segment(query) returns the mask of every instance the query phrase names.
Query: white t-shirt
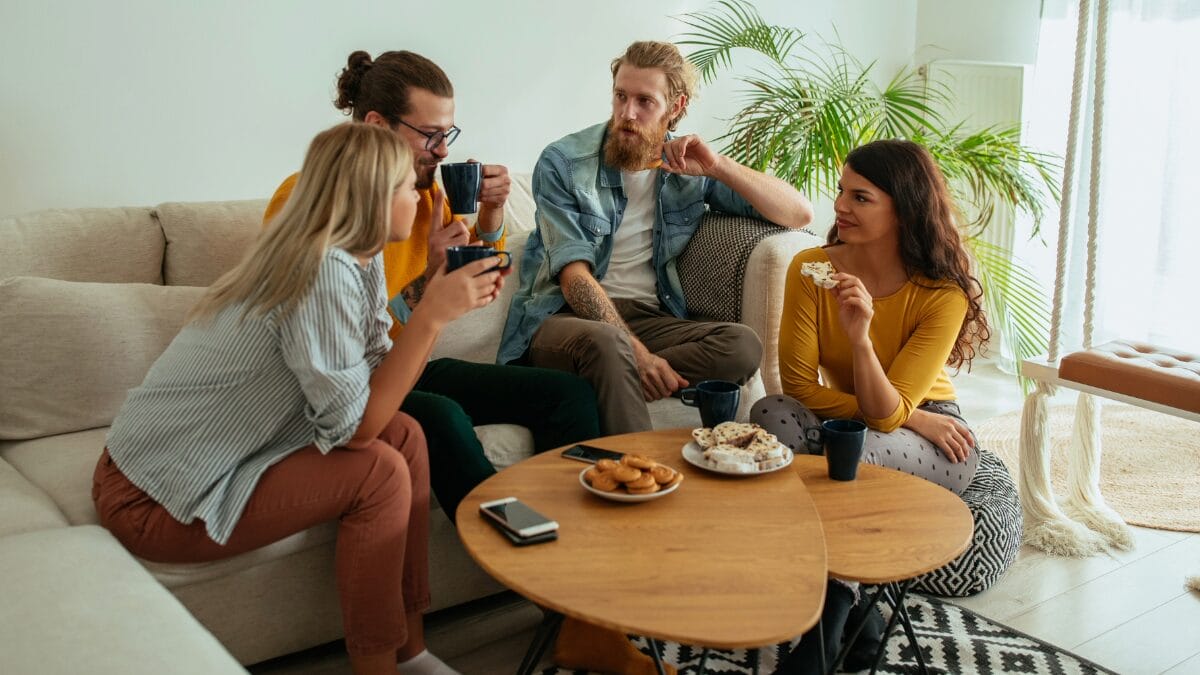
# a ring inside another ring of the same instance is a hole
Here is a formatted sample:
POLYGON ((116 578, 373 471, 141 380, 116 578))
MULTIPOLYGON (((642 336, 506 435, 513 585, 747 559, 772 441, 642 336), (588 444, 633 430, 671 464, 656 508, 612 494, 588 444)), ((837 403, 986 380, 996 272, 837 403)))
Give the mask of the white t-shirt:
POLYGON ((653 245, 653 229, 657 209, 656 188, 659 170, 652 169, 636 172, 621 172, 627 202, 623 216, 613 236, 613 248, 606 275, 600 284, 610 298, 630 299, 657 303, 656 278, 652 263, 653 245))

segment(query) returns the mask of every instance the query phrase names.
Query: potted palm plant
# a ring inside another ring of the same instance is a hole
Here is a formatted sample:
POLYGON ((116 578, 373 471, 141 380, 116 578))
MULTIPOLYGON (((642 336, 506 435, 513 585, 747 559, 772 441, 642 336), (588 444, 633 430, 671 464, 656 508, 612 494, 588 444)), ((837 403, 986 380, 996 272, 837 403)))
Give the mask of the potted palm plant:
POLYGON ((807 36, 795 28, 766 24, 751 4, 742 0, 721 0, 710 9, 677 17, 689 28, 677 40, 707 84, 732 65, 734 50, 748 49, 765 57, 765 66, 738 80, 745 85, 741 109, 733 116, 727 132, 716 139, 726 153, 746 165, 774 173, 810 195, 834 196, 846 155, 856 147, 876 139, 901 138, 920 143, 931 151, 966 214, 961 227, 976 260, 990 322, 1010 346, 1015 367, 1021 359, 1045 352, 1049 318, 1044 291, 1034 275, 1006 249, 980 237, 998 207, 1015 209, 1033 216, 1035 237, 1048 200, 1058 200, 1058 157, 1022 146, 1017 125, 966 132, 963 124, 945 119, 940 112, 953 94, 945 84, 929 81, 915 69, 902 69, 882 88, 872 82, 872 64, 862 64, 837 44, 823 41, 818 48, 808 47, 807 36))

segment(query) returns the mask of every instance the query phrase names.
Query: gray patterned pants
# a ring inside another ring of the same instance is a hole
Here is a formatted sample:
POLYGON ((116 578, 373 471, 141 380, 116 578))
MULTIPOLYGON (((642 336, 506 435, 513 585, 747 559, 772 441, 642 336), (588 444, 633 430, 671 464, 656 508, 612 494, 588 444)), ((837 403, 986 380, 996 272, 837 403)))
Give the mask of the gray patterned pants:
MULTIPOLYGON (((964 463, 951 463, 937 446, 911 430, 901 428, 891 432, 882 432, 868 429, 863 451, 863 462, 895 469, 926 479, 961 495, 973 479, 979 463, 980 454, 976 447, 964 463)), ((780 441, 797 453, 822 454, 820 435, 821 419, 801 403, 785 395, 767 396, 754 404, 750 419, 778 437, 780 441)), ((920 409, 933 413, 951 416, 969 428, 956 402, 926 402, 920 409)))

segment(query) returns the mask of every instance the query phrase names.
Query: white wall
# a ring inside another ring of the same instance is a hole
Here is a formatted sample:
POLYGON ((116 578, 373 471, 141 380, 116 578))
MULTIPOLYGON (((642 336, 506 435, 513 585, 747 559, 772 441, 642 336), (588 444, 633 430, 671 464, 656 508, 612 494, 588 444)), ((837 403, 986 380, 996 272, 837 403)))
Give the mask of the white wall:
MULTIPOLYGON (((317 131, 343 119, 332 105, 335 78, 351 50, 411 49, 438 61, 456 85, 457 122, 465 131, 451 153, 455 161, 469 157, 506 164, 514 171, 529 171, 545 143, 608 116, 609 60, 635 39, 671 39, 685 27, 670 17, 709 6, 708 0, 507 1, 449 0, 440 3, 291 0, 39 0, 3 0, 0 13, 0 216, 53 207, 148 205, 171 200, 217 200, 268 197, 281 179, 299 166, 306 144, 317 131)), ((843 44, 865 62, 876 60, 883 79, 911 60, 916 30, 918 0, 759 0, 757 4, 765 19, 832 37, 835 26, 843 44)), ((681 130, 715 137, 737 105, 729 77, 704 90, 681 130)))
POLYGON ((1032 65, 1036 59, 1042 0, 920 0, 917 21, 916 43, 918 47, 916 59, 917 63, 943 59, 1026 65, 1032 65))

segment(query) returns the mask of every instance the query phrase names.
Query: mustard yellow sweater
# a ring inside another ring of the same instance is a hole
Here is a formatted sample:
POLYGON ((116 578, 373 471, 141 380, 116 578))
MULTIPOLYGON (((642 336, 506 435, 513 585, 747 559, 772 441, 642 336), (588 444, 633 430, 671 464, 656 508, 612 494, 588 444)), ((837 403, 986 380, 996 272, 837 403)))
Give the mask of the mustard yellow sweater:
POLYGON ((862 418, 871 428, 886 432, 899 428, 922 402, 955 400, 955 391, 944 368, 966 314, 967 298, 952 282, 935 282, 923 277, 912 278, 900 290, 888 296, 874 298, 874 314, 869 332, 874 351, 901 399, 895 411, 885 418, 868 418, 861 413, 854 392, 852 349, 838 320, 838 304, 832 292, 819 287, 800 273, 803 262, 830 262, 822 247, 799 252, 788 269, 779 343, 779 361, 783 393, 799 401, 822 418, 862 418))
MULTIPOLYGON (((428 190, 420 190, 420 199, 411 234, 406 240, 386 244, 383 250, 383 260, 389 298, 394 298, 405 287, 425 271, 429 251, 428 240, 434 194, 441 189, 434 183, 428 190)), ((264 226, 280 212, 294 189, 299 173, 287 177, 272 196, 263 217, 264 226)), ((444 204, 442 223, 447 224, 453 219, 449 206, 444 204)), ((499 240, 489 244, 499 250, 503 250, 506 233, 502 233, 499 240)), ((390 334, 394 338, 402 327, 401 321, 394 321, 390 334)), ((470 234, 473 240, 478 237, 473 227, 470 234)))

